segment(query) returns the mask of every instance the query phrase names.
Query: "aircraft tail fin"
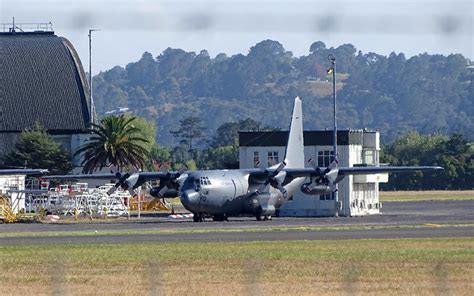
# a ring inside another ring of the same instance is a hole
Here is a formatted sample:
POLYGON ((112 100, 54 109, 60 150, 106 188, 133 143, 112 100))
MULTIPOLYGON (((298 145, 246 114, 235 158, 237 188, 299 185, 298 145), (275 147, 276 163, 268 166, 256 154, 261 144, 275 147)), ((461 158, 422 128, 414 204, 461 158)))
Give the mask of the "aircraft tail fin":
POLYGON ((304 168, 305 164, 304 155, 303 128, 302 105, 302 101, 300 97, 295 98, 293 113, 291 121, 290 128, 286 150, 285 155, 286 168, 304 168))

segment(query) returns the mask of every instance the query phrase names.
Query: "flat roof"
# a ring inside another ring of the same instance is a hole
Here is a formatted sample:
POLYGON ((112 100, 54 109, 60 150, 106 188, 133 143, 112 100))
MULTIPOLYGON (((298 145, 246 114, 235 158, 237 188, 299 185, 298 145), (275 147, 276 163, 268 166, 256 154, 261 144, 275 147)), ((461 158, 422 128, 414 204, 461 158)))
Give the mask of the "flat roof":
MULTIPOLYGON (((289 132, 287 131, 264 131, 260 132, 239 132, 239 147, 259 147, 282 146, 286 146, 289 132)), ((333 145, 333 130, 322 130, 320 131, 304 131, 303 134, 305 146, 329 146, 333 145)), ((364 133, 372 133, 379 132, 376 130, 338 130, 337 135, 337 145, 363 145, 363 137, 364 133)))

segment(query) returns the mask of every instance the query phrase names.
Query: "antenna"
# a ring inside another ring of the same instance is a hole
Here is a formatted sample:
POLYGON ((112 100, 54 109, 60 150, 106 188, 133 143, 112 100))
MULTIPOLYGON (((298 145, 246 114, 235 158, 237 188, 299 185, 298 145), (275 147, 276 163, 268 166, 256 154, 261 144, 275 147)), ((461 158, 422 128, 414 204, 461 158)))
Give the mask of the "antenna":
POLYGON ((92 32, 96 31, 100 31, 100 29, 89 29, 89 35, 88 33, 89 41, 89 84, 90 90, 89 88, 90 94, 90 119, 91 123, 95 123, 94 118, 94 103, 93 99, 92 82, 92 32))
POLYGON ((10 28, 10 32, 14 33, 15 31, 15 18, 13 15, 12 20, 12 27, 10 28))

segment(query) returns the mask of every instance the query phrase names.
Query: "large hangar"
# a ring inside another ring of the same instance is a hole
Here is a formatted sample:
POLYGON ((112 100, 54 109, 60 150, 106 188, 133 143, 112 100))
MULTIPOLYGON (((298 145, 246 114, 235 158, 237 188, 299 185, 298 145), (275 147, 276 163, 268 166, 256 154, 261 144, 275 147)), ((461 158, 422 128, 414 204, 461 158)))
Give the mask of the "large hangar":
MULTIPOLYGON (((379 183, 388 181, 388 174, 378 174, 376 175, 366 175, 348 176, 339 183, 339 205, 335 202, 333 194, 314 196, 307 195, 300 192, 296 193, 293 198, 280 209, 279 216, 335 216, 337 209, 339 214, 345 216, 357 216, 380 213, 379 190, 379 183)), ((283 161, 288 134, 286 131, 268 131, 264 132, 239 132, 239 164, 241 169, 248 168, 266 168, 276 163, 283 161)), ((338 158, 340 166, 361 166, 379 165, 380 139, 380 134, 378 130, 340 130, 337 135, 338 143, 338 158)), ((306 167, 316 166, 324 167, 328 166, 333 156, 333 131, 304 131, 304 138, 306 167)))
MULTIPOLYGON (((43 125, 58 143, 71 153, 75 152, 88 136, 85 132, 87 127, 91 120, 89 89, 85 73, 78 55, 72 44, 66 39, 55 34, 50 27, 43 31, 23 32, 11 29, 5 32, 0 32, 0 156, 9 152, 14 146, 21 132, 27 128, 31 128, 37 123, 43 125)), ((73 162, 74 167, 79 167, 79 159, 75 158, 73 162)))

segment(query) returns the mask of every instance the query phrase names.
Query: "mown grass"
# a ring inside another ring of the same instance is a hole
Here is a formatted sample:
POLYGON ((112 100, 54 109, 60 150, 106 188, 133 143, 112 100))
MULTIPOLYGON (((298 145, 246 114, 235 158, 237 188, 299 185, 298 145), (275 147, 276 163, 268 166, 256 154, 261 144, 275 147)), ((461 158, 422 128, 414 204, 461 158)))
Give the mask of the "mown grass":
POLYGON ((276 226, 245 228, 223 228, 201 229, 164 229, 142 230, 129 229, 127 230, 104 230, 62 231, 10 232, 0 233, 0 238, 17 237, 49 237, 72 236, 87 236, 110 235, 154 235, 179 234, 202 233, 219 233, 223 232, 230 233, 267 232, 290 231, 331 231, 354 230, 368 230, 385 229, 383 230, 398 229, 428 228, 437 227, 435 228, 451 227, 474 227, 473 223, 455 224, 438 224, 426 223, 428 224, 396 225, 362 225, 328 226, 294 226, 282 227, 276 226))
POLYGON ((474 261, 474 238, 446 239, 351 240, 329 241, 250 242, 230 243, 159 243, 137 244, 84 245, 28 246, 0 247, 0 295, 59 294, 143 295, 148 294, 175 295, 319 295, 364 294, 381 295, 399 294, 420 295, 447 294, 468 295, 473 291, 474 261))
POLYGON ((380 201, 385 202, 397 202, 420 201, 430 201, 453 200, 474 200, 474 190, 468 190, 464 191, 380 191, 380 201))

